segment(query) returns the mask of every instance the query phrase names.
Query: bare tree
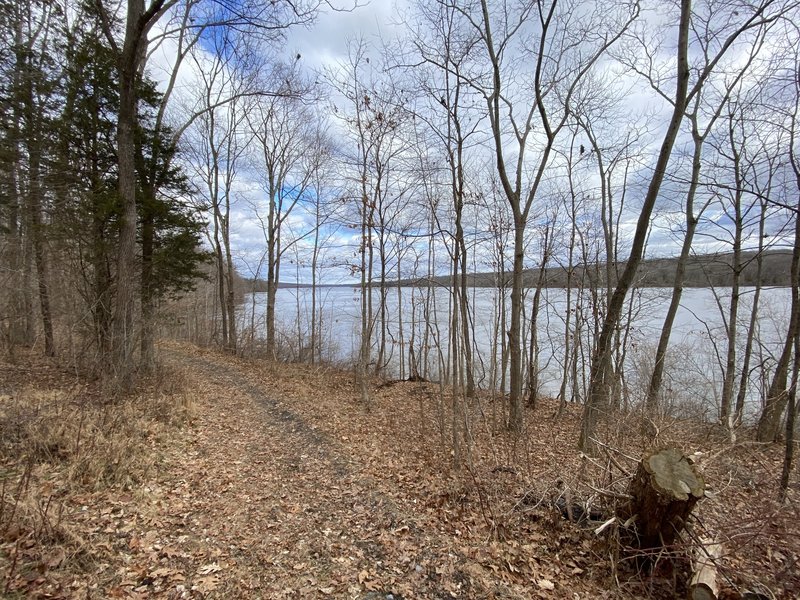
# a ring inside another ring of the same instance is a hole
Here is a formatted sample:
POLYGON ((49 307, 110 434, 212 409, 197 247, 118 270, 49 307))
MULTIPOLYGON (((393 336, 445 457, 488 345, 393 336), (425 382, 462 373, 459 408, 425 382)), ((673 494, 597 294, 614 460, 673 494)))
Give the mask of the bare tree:
POLYGON ((745 177, 749 180, 750 191, 758 200, 758 210, 755 255, 756 270, 755 275, 755 287, 753 291, 742 359, 741 372, 734 412, 733 425, 737 426, 741 425, 744 417, 746 400, 752 388, 751 381, 752 364, 759 322, 758 318, 765 271, 764 266, 764 254, 770 246, 767 231, 767 224, 771 211, 768 200, 773 195, 773 186, 777 185, 780 158, 779 151, 774 150, 775 140, 769 128, 765 131, 756 124, 751 138, 756 141, 747 162, 745 177))
MULTIPOLYGON (((471 338, 471 317, 468 289, 468 255, 463 223, 465 206, 469 193, 466 174, 466 154, 473 145, 482 115, 475 107, 474 92, 464 79, 470 68, 471 56, 479 41, 474 32, 464 28, 455 5, 444 1, 432 5, 421 3, 416 7, 421 21, 410 26, 413 32, 415 51, 430 68, 426 77, 418 82, 427 110, 424 114, 417 110, 417 117, 425 122, 428 129, 444 150, 449 174, 449 189, 453 207, 453 229, 452 272, 454 277, 452 291, 454 306, 451 329, 459 334, 457 341, 463 355, 463 372, 467 398, 475 395, 475 377, 473 371, 473 342, 471 338)), ((459 361, 459 352, 453 351, 451 359, 459 361)), ((415 72, 421 71, 414 62, 415 56, 411 60, 415 72)))
MULTIPOLYGON (((786 335, 766 397, 765 405, 759 419, 757 435, 758 441, 771 442, 776 440, 779 434, 781 420, 790 398, 788 385, 792 351, 797 353, 795 342, 800 326, 800 216, 800 200, 797 205, 788 205, 784 207, 790 211, 794 220, 794 234, 791 267, 791 294, 790 317, 786 335)), ((784 151, 788 156, 788 165, 797 191, 800 191, 800 154, 797 147, 800 136, 797 129, 800 124, 800 77, 797 66, 799 54, 796 45, 792 49, 777 66, 778 100, 782 108, 783 118, 779 121, 786 132, 786 146, 784 151)), ((790 23, 787 27, 789 34, 788 39, 795 39, 798 31, 796 25, 790 23)))
POLYGON ((314 221, 311 263, 311 320, 309 327, 310 362, 313 364, 322 358, 322 338, 323 326, 322 311, 317 309, 320 305, 318 285, 320 270, 320 263, 324 256, 326 242, 330 241, 338 229, 333 222, 334 210, 331 202, 335 198, 330 198, 333 178, 335 148, 327 124, 320 115, 316 115, 313 136, 313 143, 315 150, 312 156, 309 190, 313 196, 313 205, 314 221))
MULTIPOLYGON (((128 0, 123 5, 125 16, 124 32, 120 40, 114 28, 115 9, 97 0, 106 40, 118 57, 119 93, 119 107, 117 119, 118 192, 122 205, 116 270, 117 282, 114 309, 112 347, 113 369, 122 387, 129 385, 133 379, 135 362, 133 356, 136 336, 135 315, 137 258, 136 243, 137 218, 136 145, 138 92, 137 82, 147 65, 147 48, 150 35, 156 25, 178 5, 178 0, 153 0, 147 5, 144 0, 128 0)), ((200 22, 189 19, 182 21, 183 25, 197 34, 209 28, 224 27, 233 30, 250 30, 255 35, 263 34, 272 35, 294 24, 310 22, 322 3, 312 0, 308 2, 273 2, 266 8, 252 0, 234 4, 212 1, 210 11, 201 3, 195 4, 205 10, 198 15, 200 22)))
MULTIPOLYGON (((762 47, 769 24, 764 22, 757 30, 754 38, 750 42, 746 61, 718 83, 712 80, 695 94, 691 103, 687 107, 686 117, 691 127, 691 169, 684 208, 685 216, 685 226, 681 251, 678 258, 673 283, 673 290, 657 346, 653 370, 647 392, 646 404, 649 413, 656 411, 664 370, 664 363, 674 322, 681 300, 685 273, 699 219, 711 201, 711 196, 695 212, 695 200, 700 182, 703 148, 709 135, 713 132, 718 119, 730 101, 732 91, 738 86, 762 47)), ((714 57, 712 47, 716 43, 713 36, 702 36, 696 41, 702 49, 702 62, 694 67, 705 70, 714 57)), ((649 84, 655 89, 659 89, 659 78, 648 76, 649 84)), ((717 15, 705 15, 705 21, 709 25, 699 30, 708 32, 710 28, 710 20, 717 15)), ((722 397, 727 397, 731 382, 726 379, 729 385, 722 397)), ((659 95, 668 99, 663 90, 659 95)), ((736 311, 735 304, 730 310, 736 311)))
POLYGON ((281 259, 287 247, 283 238, 284 224, 306 193, 313 175, 313 159, 315 154, 313 133, 314 129, 313 114, 306 105, 303 96, 308 93, 309 87, 297 74, 296 64, 277 69, 271 78, 277 83, 269 86, 277 92, 269 97, 260 97, 248 117, 249 127, 258 148, 259 164, 258 168, 263 170, 262 186, 266 194, 266 216, 261 213, 256 203, 256 214, 262 224, 267 250, 266 351, 271 360, 276 358, 276 336, 275 313, 277 292, 280 281, 281 259))
MULTIPOLYGON (((673 108, 671 117, 662 142, 651 179, 639 215, 630 253, 624 270, 620 275, 610 301, 592 361, 590 380, 590 393, 585 407, 579 444, 582 449, 592 451, 595 446, 592 437, 600 415, 606 411, 610 403, 613 377, 611 370, 613 349, 612 342, 622 311, 626 295, 631 287, 642 259, 650 224, 650 220, 686 110, 686 106, 700 93, 707 81, 715 72, 720 62, 739 39, 747 33, 779 18, 783 9, 772 0, 766 0, 754 6, 742 6, 732 12, 731 16, 719 15, 708 24, 713 28, 711 35, 715 41, 713 57, 695 71, 694 82, 689 87, 692 71, 689 59, 689 42, 692 25, 698 22, 692 13, 691 2, 682 0, 677 53, 676 87, 674 96, 669 102, 673 108)), ((654 60, 648 53, 647 61, 654 60)))
POLYGON ((230 216, 235 184, 241 165, 241 160, 247 151, 247 141, 243 129, 249 108, 248 92, 253 90, 232 63, 234 56, 240 56, 232 49, 236 39, 224 32, 212 37, 216 52, 210 57, 200 50, 192 53, 196 71, 200 80, 199 97, 195 103, 197 112, 190 129, 191 165, 202 185, 203 197, 211 213, 211 242, 215 257, 216 285, 221 311, 222 345, 235 353, 237 345, 237 331, 234 284, 235 273, 231 248, 230 216))
POLYGON ((538 395, 540 391, 539 376, 539 337, 538 320, 540 312, 542 294, 546 284, 547 271, 554 251, 554 232, 558 222, 557 205, 551 212, 545 213, 543 221, 538 228, 540 232, 540 250, 538 270, 529 318, 530 322, 530 330, 527 385, 527 405, 531 408, 536 408, 538 395))
POLYGON ((349 153, 348 165, 353 171, 353 191, 357 200, 360 240, 358 252, 359 262, 354 268, 360 279, 360 338, 357 371, 362 405, 369 411, 370 401, 368 383, 373 322, 372 294, 371 290, 373 267, 373 227, 375 215, 375 204, 372 195, 374 190, 380 191, 381 180, 372 183, 370 169, 376 141, 372 133, 371 90, 364 84, 362 71, 369 62, 364 41, 349 44, 349 63, 337 72, 328 75, 331 82, 347 100, 349 110, 343 116, 356 147, 356 153, 349 153))
POLYGON ((509 427, 516 432, 521 431, 523 423, 522 400, 523 366, 521 321, 525 251, 525 233, 530 213, 549 163, 556 138, 566 125, 581 82, 638 16, 638 3, 598 7, 593 10, 583 10, 578 2, 525 2, 518 6, 506 3, 490 8, 487 0, 481 0, 479 6, 467 3, 458 7, 463 17, 479 35, 488 65, 486 73, 468 80, 486 100, 499 181, 514 218, 514 257, 512 274, 510 324, 508 332, 510 356, 510 410, 509 427), (531 68, 523 70, 510 48, 517 46, 530 62, 531 68), (531 158, 532 148, 536 148, 536 156, 531 158))

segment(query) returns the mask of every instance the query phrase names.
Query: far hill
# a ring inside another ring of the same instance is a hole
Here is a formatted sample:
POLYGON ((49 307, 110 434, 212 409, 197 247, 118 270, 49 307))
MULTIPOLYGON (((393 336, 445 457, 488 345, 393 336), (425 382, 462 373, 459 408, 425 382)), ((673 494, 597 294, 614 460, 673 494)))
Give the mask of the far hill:
MULTIPOLYGON (((728 286, 732 283, 733 271, 733 253, 693 255, 687 264, 684 287, 728 286)), ((636 280, 639 287, 671 287, 677 264, 677 257, 646 259, 639 267, 636 280)), ((763 253, 761 284, 767 286, 790 286, 791 251, 787 250, 776 250, 763 253)), ((598 285, 605 281, 606 265, 602 263, 573 266, 572 285, 598 285)), ((743 257, 744 266, 741 273, 740 286, 754 286, 757 282, 757 252, 744 252, 743 257)), ((555 288, 566 287, 568 283, 568 271, 563 265, 546 268, 544 275, 544 286, 555 288)), ((468 274, 468 285, 472 287, 497 287, 501 279, 500 274, 495 272, 468 274)), ((540 279, 539 269, 526 269, 523 274, 525 287, 534 287, 540 279)), ((402 280, 392 285, 424 285, 428 282, 427 278, 402 280)), ((450 276, 437 276, 431 279, 434 284, 446 286, 450 284, 450 276)), ((505 273, 505 285, 511 286, 511 273, 505 273)), ((618 262, 616 266, 616 272, 621 272, 626 262, 618 262)))
MULTIPOLYGON (((690 257, 687 266, 684 287, 722 287, 731 285, 733 272, 733 253, 728 253, 698 255, 690 257)), ((677 257, 645 259, 637 271, 636 284, 640 287, 671 287, 677 264, 677 257)), ((790 285, 791 250, 772 250, 762 253, 762 265, 761 284, 767 286, 785 287, 790 285)), ((604 285, 606 269, 605 263, 573 266, 572 286, 604 285)), ((741 273, 740 286, 754 286, 757 282, 757 252, 743 252, 744 266, 741 273)), ((429 283, 446 287, 450 285, 451 279, 447 274, 430 278, 422 277, 388 281, 388 286, 423 286, 429 283)), ((568 282, 567 269, 561 265, 546 268, 544 276, 544 287, 565 288, 568 282)), ((492 272, 468 274, 468 287, 498 287, 501 273, 492 272)), ((268 287, 265 280, 242 279, 242 290, 248 292, 265 293, 268 287)), ((523 276, 525 287, 534 287, 539 279, 539 269, 525 269, 523 276)), ((310 288, 309 284, 280 282, 278 288, 310 288)), ((358 283, 335 284, 330 287, 356 287, 358 283)), ((504 277, 507 288, 511 286, 511 274, 507 272, 504 277)), ((619 262, 616 266, 616 272, 621 272, 626 262, 619 262)))

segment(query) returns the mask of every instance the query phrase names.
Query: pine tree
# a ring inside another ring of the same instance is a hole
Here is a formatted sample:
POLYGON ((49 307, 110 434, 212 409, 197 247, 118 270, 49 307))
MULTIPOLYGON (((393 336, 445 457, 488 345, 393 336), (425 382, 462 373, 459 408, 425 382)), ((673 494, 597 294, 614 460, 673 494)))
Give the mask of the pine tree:
MULTIPOLYGON (((59 190, 59 232, 80 270, 79 291, 91 315, 92 337, 99 355, 107 360, 111 359, 115 294, 119 283, 117 271, 120 229, 123 209, 118 192, 116 125, 119 108, 119 86, 115 52, 105 44, 91 6, 87 6, 78 20, 68 43, 71 47, 65 71, 64 107, 59 121, 58 178, 52 185, 59 190)), ((152 367, 153 325, 157 303, 163 297, 190 289, 201 274, 201 266, 209 255, 200 247, 203 223, 189 201, 192 191, 183 172, 174 160, 177 152, 170 130, 154 128, 154 116, 161 99, 154 83, 143 77, 137 84, 139 123, 135 136, 137 205, 137 259, 140 265, 139 289, 142 362, 145 368, 152 367)))

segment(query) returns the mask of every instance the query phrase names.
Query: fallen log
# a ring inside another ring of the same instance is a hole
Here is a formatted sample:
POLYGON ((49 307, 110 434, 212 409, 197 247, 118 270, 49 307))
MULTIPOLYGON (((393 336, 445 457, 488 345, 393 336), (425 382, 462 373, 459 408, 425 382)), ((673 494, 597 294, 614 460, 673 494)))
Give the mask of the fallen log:
POLYGON ((704 541, 695 551, 694 571, 688 589, 688 600, 717 600, 719 592, 717 581, 717 563, 722 554, 722 548, 721 544, 704 541))
POLYGON ((672 448, 650 451, 642 459, 628 489, 631 498, 622 508, 619 515, 623 521, 636 515, 637 546, 641 549, 653 549, 672 544, 685 526, 688 517, 697 502, 704 495, 705 485, 703 477, 679 450, 672 448))

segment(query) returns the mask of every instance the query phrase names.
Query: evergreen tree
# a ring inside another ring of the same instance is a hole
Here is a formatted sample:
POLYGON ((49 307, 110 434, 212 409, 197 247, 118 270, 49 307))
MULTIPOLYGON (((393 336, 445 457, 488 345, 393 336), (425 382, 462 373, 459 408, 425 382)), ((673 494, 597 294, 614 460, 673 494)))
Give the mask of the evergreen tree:
POLYGON ((68 34, 69 60, 65 66, 64 87, 64 105, 59 124, 58 167, 55 171, 60 179, 51 183, 59 192, 59 228, 75 264, 79 266, 78 289, 91 315, 92 333, 96 348, 101 354, 110 351, 110 343, 113 297, 113 269, 117 236, 118 206, 116 187, 116 154, 114 118, 118 108, 116 74, 113 54, 103 45, 99 29, 88 7, 78 17, 73 31, 68 34))
POLYGON ((6 316, 7 333, 9 342, 29 344, 35 340, 35 308, 38 299, 38 313, 45 353, 52 356, 55 352, 54 332, 50 296, 50 273, 47 243, 53 197, 46 184, 49 167, 52 125, 58 99, 61 26, 63 15, 61 7, 53 3, 35 1, 23 3, 5 3, 0 8, 0 96, 0 158, 3 166, 0 175, 5 206, 0 206, 4 222, 1 259, 8 267, 8 280, 3 283, 4 293, 2 311, 6 316))
MULTIPOLYGON (((86 6, 77 22, 69 42, 71 49, 65 71, 64 107, 59 124, 58 170, 60 181, 52 184, 60 190, 60 230, 80 270, 79 289, 92 318, 92 333, 98 352, 107 358, 112 348, 112 330, 114 294, 118 283, 116 269, 122 206, 119 198, 116 147, 116 124, 119 107, 119 86, 115 52, 106 45, 91 6, 86 6)), ((168 129, 155 129, 155 112, 161 100, 154 83, 143 76, 139 81, 139 126, 136 133, 137 203, 137 227, 138 259, 141 265, 140 294, 143 362, 147 368, 152 364, 152 326, 158 299, 191 289, 208 255, 201 247, 202 222, 189 201, 191 190, 181 169, 174 161, 177 151, 168 129)))

